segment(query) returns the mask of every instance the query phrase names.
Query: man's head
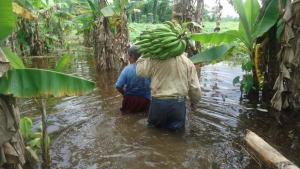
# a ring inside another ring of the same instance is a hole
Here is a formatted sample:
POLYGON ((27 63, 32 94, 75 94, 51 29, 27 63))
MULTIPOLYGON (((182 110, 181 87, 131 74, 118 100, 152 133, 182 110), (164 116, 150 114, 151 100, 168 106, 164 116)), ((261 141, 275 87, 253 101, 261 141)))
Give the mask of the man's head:
POLYGON ((134 46, 132 46, 128 49, 128 53, 129 57, 128 59, 130 63, 135 63, 141 55, 137 47, 133 45, 134 46))

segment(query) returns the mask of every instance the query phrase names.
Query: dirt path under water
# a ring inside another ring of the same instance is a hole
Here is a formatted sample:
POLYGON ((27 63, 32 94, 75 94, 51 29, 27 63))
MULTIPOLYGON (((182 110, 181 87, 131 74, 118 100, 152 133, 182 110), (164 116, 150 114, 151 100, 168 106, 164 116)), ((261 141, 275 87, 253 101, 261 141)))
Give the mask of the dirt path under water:
MULTIPOLYGON (((251 105, 239 101, 240 94, 239 87, 232 86, 232 79, 242 73, 239 67, 229 65, 225 63, 220 63, 203 67, 201 73, 201 85, 203 89, 201 107, 198 112, 193 112, 188 115, 186 131, 182 133, 172 133, 165 131, 146 128, 146 115, 120 115, 119 108, 123 97, 113 88, 118 72, 109 72, 96 75, 89 59, 85 57, 75 60, 69 72, 97 81, 97 90, 88 96, 63 98, 59 99, 50 99, 48 104, 49 120, 49 132, 58 133, 51 147, 52 168, 67 169, 142 169, 161 168, 165 169, 204 168, 260 168, 241 147, 241 140, 245 129, 250 129, 263 137, 299 166, 300 162, 299 128, 294 130, 295 123, 282 127, 267 113, 258 111, 251 105)), ((22 107, 23 113, 36 118, 35 127, 39 125, 40 121, 31 100, 25 100, 22 107)))

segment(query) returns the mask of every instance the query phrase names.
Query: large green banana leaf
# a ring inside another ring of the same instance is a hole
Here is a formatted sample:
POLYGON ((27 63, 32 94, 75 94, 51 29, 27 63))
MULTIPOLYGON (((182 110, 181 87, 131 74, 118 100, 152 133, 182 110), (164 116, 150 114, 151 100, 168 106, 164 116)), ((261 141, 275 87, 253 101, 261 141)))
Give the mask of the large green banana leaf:
POLYGON ((227 55, 232 50, 234 46, 233 45, 221 44, 223 45, 215 46, 211 47, 204 51, 197 54, 190 58, 193 63, 195 64, 204 63, 210 63, 214 61, 218 61, 224 59, 227 55))
POLYGON ((255 37, 259 37, 263 35, 266 32, 273 26, 276 24, 279 18, 280 12, 278 2, 278 0, 269 0, 269 1, 262 17, 258 22, 256 26, 256 29, 254 33, 255 35, 255 37))
POLYGON ((92 91, 95 87, 95 83, 91 81, 86 80, 76 77, 65 74, 47 70, 37 69, 14 69, 8 71, 6 75, 2 76, 0 79, 0 94, 11 94, 16 97, 24 98, 39 97, 45 97, 50 96, 59 97, 66 96, 81 95, 92 91))
POLYGON ((4 39, 12 32, 16 22, 16 18, 13 13, 12 6, 12 1, 10 0, 0 0, 0 12, 1 10, 0 19, 0 40, 2 40, 4 39))
POLYGON ((268 0, 266 9, 261 11, 259 5, 258 0, 245 0, 247 1, 239 0, 233 0, 234 6, 239 15, 239 31, 232 30, 220 33, 201 33, 191 34, 191 38, 196 41, 203 43, 208 43, 217 45, 223 43, 230 43, 234 41, 239 40, 247 47, 249 51, 253 51, 253 45, 258 37, 262 36, 266 32, 274 25, 275 25, 279 17, 278 0, 268 0), (262 17, 258 18, 259 14, 262 17), (258 12, 262 12, 261 14, 258 12))
POLYGON ((228 31, 219 33, 215 32, 211 33, 197 33, 191 34, 191 39, 192 39, 199 42, 204 43, 220 44, 221 43, 230 43, 237 40, 238 38, 238 31, 234 30, 230 30, 228 31))

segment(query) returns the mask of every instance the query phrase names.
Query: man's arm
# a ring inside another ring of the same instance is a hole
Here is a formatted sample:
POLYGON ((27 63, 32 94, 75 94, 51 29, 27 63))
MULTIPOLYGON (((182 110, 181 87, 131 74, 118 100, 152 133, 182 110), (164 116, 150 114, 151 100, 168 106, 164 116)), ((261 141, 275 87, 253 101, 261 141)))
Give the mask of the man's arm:
POLYGON ((127 71, 126 67, 125 67, 118 78, 118 79, 115 85, 117 90, 123 95, 125 94, 125 92, 124 87, 127 82, 127 71))
POLYGON ((188 93, 191 100, 192 107, 193 109, 197 108, 198 103, 200 102, 201 96, 201 89, 199 79, 197 75, 197 72, 195 67, 192 63, 190 73, 189 87, 189 91, 188 93))
POLYGON ((150 78, 152 74, 152 67, 150 58, 144 58, 142 57, 138 59, 136 63, 136 71, 137 75, 145 78, 150 78))

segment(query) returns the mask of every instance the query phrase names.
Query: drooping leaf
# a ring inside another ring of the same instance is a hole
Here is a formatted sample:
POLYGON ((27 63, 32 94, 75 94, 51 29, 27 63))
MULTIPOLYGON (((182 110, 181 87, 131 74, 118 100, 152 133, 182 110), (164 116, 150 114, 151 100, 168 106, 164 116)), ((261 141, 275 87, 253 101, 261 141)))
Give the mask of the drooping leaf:
POLYGON ((265 9, 265 10, 262 17, 258 22, 256 26, 256 29, 254 34, 256 38, 261 36, 266 32, 273 26, 275 25, 279 17, 280 13, 280 11, 278 7, 278 0, 270 0, 269 3, 265 9))
POLYGON ((37 97, 43 97, 52 96, 56 97, 67 96, 81 95, 92 91, 95 87, 95 83, 91 81, 85 80, 80 78, 65 74, 47 70, 37 69, 14 69, 7 72, 7 75, 5 75, 0 78, 0 94, 11 94, 16 97, 24 98, 37 97))
POLYGON ((24 69, 25 67, 23 61, 20 59, 22 58, 20 58, 8 48, 3 48, 3 52, 5 53, 6 57, 9 61, 12 68, 17 69, 24 69))
POLYGON ((70 55, 65 54, 65 55, 62 56, 59 60, 55 68, 55 71, 60 72, 62 72, 70 62, 71 60, 71 59, 70 55))
POLYGON ((112 6, 107 6, 101 9, 101 13, 106 17, 109 17, 114 15, 115 14, 114 10, 112 6))
POLYGON ((25 140, 29 139, 31 137, 32 133, 32 121, 31 119, 27 117, 23 117, 22 119, 21 117, 20 124, 20 129, 21 133, 25 140))
POLYGON ((230 43, 237 40, 238 38, 238 32, 235 30, 232 30, 228 31, 219 33, 215 32, 211 33, 197 33, 191 34, 191 39, 198 41, 202 43, 210 43, 215 44, 226 43, 230 43))
POLYGON ((15 26, 16 22, 16 18, 13 13, 12 6, 12 1, 10 0, 0 0, 0 12, 1 10, 0 19, 0 40, 2 40, 6 38, 13 30, 15 26))
POLYGON ((13 3, 13 12, 19 16, 23 18, 28 20, 32 20, 36 18, 38 17, 36 16, 32 13, 32 12, 27 9, 24 8, 18 4, 14 2, 13 3))
POLYGON ((190 58, 194 64, 203 63, 210 63, 214 61, 218 61, 225 57, 226 57, 227 54, 232 50, 234 46, 230 45, 222 44, 222 45, 211 47, 204 51, 197 54, 190 58))

